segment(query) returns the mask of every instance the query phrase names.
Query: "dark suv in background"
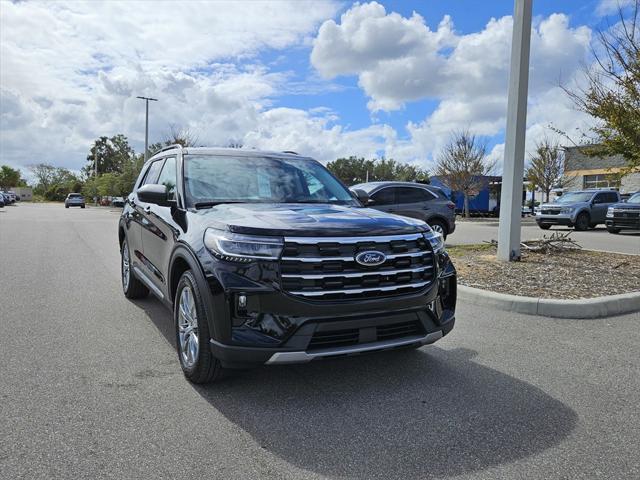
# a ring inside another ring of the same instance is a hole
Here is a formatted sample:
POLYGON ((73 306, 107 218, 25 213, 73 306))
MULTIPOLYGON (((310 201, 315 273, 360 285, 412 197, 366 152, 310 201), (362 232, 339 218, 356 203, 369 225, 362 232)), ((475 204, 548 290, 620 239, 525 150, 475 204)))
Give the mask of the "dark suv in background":
POLYGON ((410 182, 369 182, 352 186, 352 190, 362 189, 369 195, 367 206, 385 212, 419 219, 428 223, 433 230, 441 234, 446 239, 447 235, 453 233, 455 229, 455 205, 439 187, 410 182))
MULTIPOLYGON (((394 215, 367 208, 318 161, 290 153, 261 152, 233 149, 183 148, 176 146, 161 150, 145 164, 132 192, 127 199, 119 223, 122 287, 127 298, 141 298, 150 291, 173 311, 178 357, 186 378, 197 383, 219 380, 227 369, 263 364, 288 364, 375 351, 417 347, 437 341, 453 329, 456 299, 456 272, 444 248, 442 237, 422 221, 394 215)), ((367 198, 366 192, 357 191, 359 198, 367 198)))

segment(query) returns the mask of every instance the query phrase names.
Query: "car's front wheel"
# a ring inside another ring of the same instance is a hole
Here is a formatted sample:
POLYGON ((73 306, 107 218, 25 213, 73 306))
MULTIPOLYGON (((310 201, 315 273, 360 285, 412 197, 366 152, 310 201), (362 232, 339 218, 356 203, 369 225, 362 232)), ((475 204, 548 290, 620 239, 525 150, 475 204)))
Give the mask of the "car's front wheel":
POLYGON ((577 216, 575 224, 575 229, 579 231, 584 231, 589 229, 590 225, 590 218, 589 214, 585 212, 582 212, 577 216))
POLYGON ((610 233, 615 234, 619 234, 621 230, 620 228, 607 227, 607 231, 610 233))
POLYGON ((121 247, 121 274, 122 286, 124 294, 127 298, 132 299, 143 298, 147 296, 149 292, 148 288, 133 274, 131 263, 131 257, 127 239, 125 238, 121 247))
POLYGON ((210 333, 203 300, 195 279, 191 271, 186 271, 179 280, 174 303, 174 318, 176 333, 176 341, 179 360, 185 377, 191 382, 200 384, 214 382, 223 378, 227 372, 222 366, 219 360, 212 355, 210 347, 210 333))
POLYGON ((447 229, 445 225, 442 221, 438 220, 431 220, 427 222, 432 229, 434 231, 441 234, 444 240, 445 239, 446 241, 447 233, 447 229))
POLYGON ((551 226, 550 224, 541 224, 543 223, 539 224, 539 228, 543 229, 544 230, 549 230, 551 226))

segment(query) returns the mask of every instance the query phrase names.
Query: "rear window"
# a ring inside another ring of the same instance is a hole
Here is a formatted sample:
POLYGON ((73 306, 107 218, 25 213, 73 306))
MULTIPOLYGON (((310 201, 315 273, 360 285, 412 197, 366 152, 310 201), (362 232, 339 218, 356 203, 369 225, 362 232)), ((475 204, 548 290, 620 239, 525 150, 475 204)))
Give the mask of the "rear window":
POLYGON ((69 198, 82 198, 82 195, 80 194, 69 194, 69 198))

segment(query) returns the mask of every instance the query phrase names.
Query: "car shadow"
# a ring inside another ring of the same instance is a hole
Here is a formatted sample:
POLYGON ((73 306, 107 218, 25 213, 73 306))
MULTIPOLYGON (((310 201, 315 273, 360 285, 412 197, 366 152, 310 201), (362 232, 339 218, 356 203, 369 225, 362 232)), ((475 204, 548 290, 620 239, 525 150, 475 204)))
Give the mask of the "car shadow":
MULTIPOLYGON (((237 373, 219 384, 192 387, 217 410, 253 437, 264 449, 301 468, 324 475, 358 478, 430 478, 474 472, 536 454, 561 442, 576 427, 577 415, 573 410, 533 385, 474 361, 477 352, 466 349, 446 349, 433 346, 418 350, 391 352, 315 362, 303 365, 262 367, 237 373)), ((175 334, 170 312, 152 297, 137 302, 169 344, 175 347, 175 334)))

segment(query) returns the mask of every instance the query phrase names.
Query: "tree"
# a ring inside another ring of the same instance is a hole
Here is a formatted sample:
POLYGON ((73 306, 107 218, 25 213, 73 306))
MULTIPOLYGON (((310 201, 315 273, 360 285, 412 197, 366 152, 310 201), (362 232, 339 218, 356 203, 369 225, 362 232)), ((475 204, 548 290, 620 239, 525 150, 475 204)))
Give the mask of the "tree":
POLYGON ((87 164, 83 169, 84 174, 88 177, 93 174, 95 162, 97 159, 97 168, 98 174, 107 173, 121 173, 126 163, 134 156, 134 152, 128 141, 127 137, 121 134, 117 134, 110 138, 105 136, 99 137, 94 143, 90 150, 90 152, 87 156, 87 164))
POLYGON ((166 146, 178 144, 184 147, 193 147, 197 146, 198 141, 198 137, 187 127, 181 127, 174 124, 170 124, 169 127, 169 132, 165 135, 164 139, 164 143, 166 146))
POLYGON ((446 186, 454 191, 461 192, 464 197, 464 207, 463 212, 465 217, 469 217, 469 198, 478 194, 487 181, 483 177, 489 175, 495 166, 495 162, 489 162, 486 158, 486 145, 475 136, 464 130, 453 134, 449 142, 438 156, 435 173, 446 186))
POLYGON ((415 166, 398 162, 392 159, 384 159, 386 158, 371 160, 353 156, 346 158, 340 158, 327 164, 327 168, 343 182, 347 185, 352 185, 369 181, 416 181, 428 183, 429 179, 427 172, 415 166))
POLYGON ((6 165, 2 165, 0 168, 0 189, 6 190, 12 187, 19 186, 21 179, 21 175, 20 170, 12 168, 6 165))
POLYGON ((35 178, 34 193, 42 195, 47 191, 54 181, 56 174, 56 168, 52 165, 43 163, 28 166, 35 178))
POLYGON ((564 157, 563 152, 559 144, 552 142, 548 139, 544 139, 536 144, 535 149, 535 154, 531 155, 530 160, 530 164, 525 174, 526 178, 534 185, 542 189, 545 194, 545 201, 549 202, 549 197, 551 189, 557 186, 563 180, 564 162, 564 157))
POLYGON ((586 155, 596 156, 621 155, 625 160, 627 165, 623 174, 640 168, 640 31, 638 23, 640 0, 635 0, 630 10, 619 6, 617 23, 604 30, 598 31, 596 35, 596 44, 592 50, 594 61, 592 66, 585 68, 584 73, 587 87, 574 90, 564 88, 579 109, 601 121, 591 129, 595 137, 595 144, 584 148, 586 155))

